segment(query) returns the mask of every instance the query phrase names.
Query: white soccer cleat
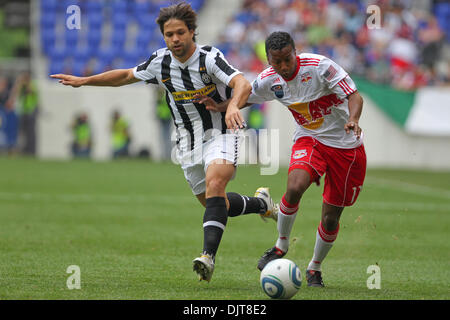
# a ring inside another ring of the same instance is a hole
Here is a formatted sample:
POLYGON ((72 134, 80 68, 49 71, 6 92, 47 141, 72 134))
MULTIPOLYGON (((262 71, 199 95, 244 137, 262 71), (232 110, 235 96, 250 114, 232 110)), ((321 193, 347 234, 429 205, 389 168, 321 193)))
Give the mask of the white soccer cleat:
POLYGON ((270 195, 270 193, 269 188, 265 187, 261 187, 256 190, 256 191, 254 196, 263 200, 267 205, 267 210, 264 214, 260 214, 261 218, 267 223, 266 218, 271 218, 276 221, 277 221, 278 217, 278 205, 274 203, 270 195))
POLYGON ((202 254, 201 256, 193 260, 193 270, 197 273, 199 280, 199 281, 204 280, 209 282, 211 280, 214 270, 214 262, 211 256, 207 254, 202 254))

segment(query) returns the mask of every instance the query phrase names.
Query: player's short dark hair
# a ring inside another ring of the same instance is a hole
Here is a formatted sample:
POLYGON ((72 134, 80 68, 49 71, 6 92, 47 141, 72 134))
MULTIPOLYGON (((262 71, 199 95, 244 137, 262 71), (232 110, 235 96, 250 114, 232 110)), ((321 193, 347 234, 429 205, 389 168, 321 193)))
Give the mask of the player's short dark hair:
POLYGON ((195 43, 196 37, 195 31, 197 27, 197 14, 192 8, 190 4, 185 2, 180 2, 180 3, 172 5, 168 7, 161 8, 158 17, 156 21, 159 25, 162 34, 164 34, 164 25, 168 20, 173 19, 177 19, 183 21, 186 25, 189 30, 194 30, 194 35, 193 40, 195 43))
POLYGON ((295 49, 295 45, 294 41, 290 35, 289 33, 281 31, 277 31, 272 33, 266 38, 265 45, 266 54, 268 54, 270 49, 271 50, 280 50, 288 46, 289 45, 291 45, 293 49, 295 49))

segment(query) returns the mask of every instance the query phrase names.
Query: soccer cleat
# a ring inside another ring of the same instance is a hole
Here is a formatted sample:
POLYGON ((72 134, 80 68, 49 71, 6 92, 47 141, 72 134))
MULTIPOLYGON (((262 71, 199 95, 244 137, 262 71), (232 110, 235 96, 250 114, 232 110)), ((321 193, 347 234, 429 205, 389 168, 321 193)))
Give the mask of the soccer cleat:
POLYGON ((211 280, 214 270, 214 262, 211 256, 207 254, 202 254, 201 256, 193 260, 193 270, 197 273, 199 280, 199 281, 204 280, 209 282, 211 280))
POLYGON ((266 218, 271 218, 276 221, 277 221, 278 217, 278 205, 275 204, 270 196, 269 188, 265 187, 261 187, 256 190, 256 191, 254 196, 261 199, 266 203, 267 207, 267 209, 265 213, 261 214, 260 215, 263 220, 266 221, 266 218))
POLYGON ((324 287, 323 281, 322 280, 321 271, 310 270, 306 270, 306 272, 307 286, 312 287, 324 287))
POLYGON ((267 250, 266 250, 259 260, 257 268, 261 271, 262 271, 267 264, 268 263, 273 260, 282 258, 288 252, 284 252, 275 246, 271 248, 267 250))

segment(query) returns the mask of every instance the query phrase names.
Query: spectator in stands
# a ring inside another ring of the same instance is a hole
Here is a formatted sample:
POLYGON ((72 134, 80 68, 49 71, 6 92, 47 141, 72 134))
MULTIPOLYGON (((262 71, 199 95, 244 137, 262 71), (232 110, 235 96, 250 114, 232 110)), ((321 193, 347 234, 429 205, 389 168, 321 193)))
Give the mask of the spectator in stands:
POLYGON ((88 120, 88 116, 85 112, 77 116, 72 126, 73 137, 72 150, 72 155, 77 158, 89 158, 91 153, 92 141, 92 135, 90 126, 88 120))
POLYGON ((17 149, 17 143, 19 120, 12 103, 8 102, 10 95, 11 86, 8 78, 4 77, 0 77, 0 138, 1 136, 0 147, 1 149, 6 151, 9 155, 16 153, 17 149))
POLYGON ((443 25, 448 25, 440 12, 436 11, 440 15, 441 27, 432 12, 438 2, 441 7, 446 3, 439 1, 428 1, 428 6, 419 1, 399 0, 388 1, 342 0, 327 1, 281 0, 272 1, 264 0, 247 0, 243 2, 242 11, 236 14, 234 18, 223 31, 220 47, 231 48, 225 52, 228 60, 232 61, 251 77, 257 70, 261 71, 265 68, 249 60, 248 48, 252 48, 264 66, 267 62, 259 55, 257 41, 273 31, 283 30, 292 34, 299 51, 307 51, 329 56, 343 66, 347 66, 347 70, 366 77, 373 81, 390 84, 398 88, 409 90, 423 86, 448 81, 448 68, 443 66, 447 61, 443 59, 442 48, 445 42, 445 33, 441 29, 443 25), (381 29, 368 29, 365 22, 367 17, 366 11, 368 4, 377 4, 381 10, 381 29), (242 65, 237 61, 243 61, 242 65))
POLYGON ((17 77, 14 85, 7 103, 8 107, 12 109, 17 104, 19 109, 20 121, 20 132, 24 140, 24 145, 21 151, 26 155, 35 155, 36 151, 36 123, 38 112, 38 108, 39 98, 36 84, 31 78, 30 74, 26 72, 17 77))
POLYGON ((113 112, 111 128, 112 136, 113 154, 113 158, 124 157, 129 156, 129 146, 131 139, 129 132, 129 124, 121 114, 117 110, 113 112))

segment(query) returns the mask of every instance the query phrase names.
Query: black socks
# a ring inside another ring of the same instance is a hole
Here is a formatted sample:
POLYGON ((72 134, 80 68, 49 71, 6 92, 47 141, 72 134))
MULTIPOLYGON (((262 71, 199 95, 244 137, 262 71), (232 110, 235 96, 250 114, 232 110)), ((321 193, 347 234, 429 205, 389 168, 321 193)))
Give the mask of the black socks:
POLYGON ((230 206, 228 212, 228 217, 233 217, 244 214, 253 213, 264 214, 267 210, 267 206, 265 202, 261 199, 256 197, 251 197, 243 196, 237 193, 232 192, 228 192, 227 197, 229 201, 230 206))
POLYGON ((228 215, 225 198, 221 197, 206 198, 206 208, 203 219, 204 241, 203 254, 208 254, 212 256, 214 260, 217 251, 227 222, 228 215))

